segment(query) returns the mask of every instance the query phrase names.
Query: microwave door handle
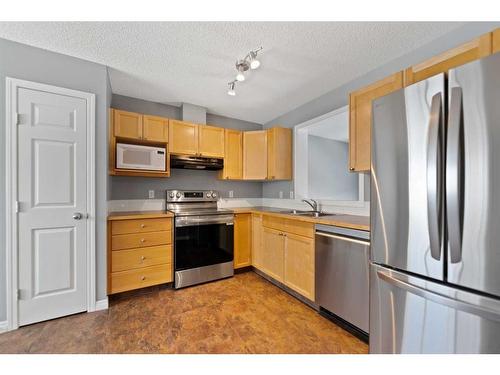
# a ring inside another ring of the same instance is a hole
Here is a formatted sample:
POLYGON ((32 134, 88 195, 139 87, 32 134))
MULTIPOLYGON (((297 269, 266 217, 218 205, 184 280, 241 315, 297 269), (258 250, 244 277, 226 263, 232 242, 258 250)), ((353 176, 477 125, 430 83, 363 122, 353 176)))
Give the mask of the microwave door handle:
POLYGON ((459 86, 451 89, 450 98, 447 137, 447 148, 446 185, 447 215, 447 222, 450 252, 450 259, 451 263, 459 263, 461 259, 462 236, 463 216, 463 158, 462 154, 464 149, 462 95, 462 90, 459 86))
POLYGON ((430 240, 431 257, 439 261, 441 257, 441 187, 442 181, 441 176, 442 172, 441 163, 441 134, 442 112, 442 106, 441 93, 437 93, 432 97, 430 114, 428 135, 427 162, 427 196, 428 228, 430 240))

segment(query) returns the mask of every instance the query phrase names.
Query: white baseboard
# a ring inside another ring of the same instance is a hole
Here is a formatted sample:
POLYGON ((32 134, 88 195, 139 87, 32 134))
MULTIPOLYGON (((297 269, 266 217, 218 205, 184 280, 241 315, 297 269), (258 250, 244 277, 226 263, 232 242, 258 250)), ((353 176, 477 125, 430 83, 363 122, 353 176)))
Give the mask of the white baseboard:
POLYGON ((0 333, 2 333, 8 331, 8 323, 5 319, 5 321, 0 321, 0 333))
POLYGON ((106 310, 109 306, 108 299, 107 297, 104 299, 96 301, 95 307, 95 311, 106 310))

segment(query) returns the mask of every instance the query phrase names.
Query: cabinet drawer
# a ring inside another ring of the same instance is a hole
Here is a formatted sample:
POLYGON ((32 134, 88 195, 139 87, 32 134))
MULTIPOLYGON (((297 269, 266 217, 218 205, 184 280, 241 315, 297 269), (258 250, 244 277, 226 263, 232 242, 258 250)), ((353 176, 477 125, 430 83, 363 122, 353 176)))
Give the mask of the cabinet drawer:
POLYGON ((111 246, 112 250, 118 250, 153 246, 171 244, 171 231, 162 231, 160 232, 155 232, 143 233, 131 234, 113 235, 111 239, 111 246))
POLYGON ((111 255, 111 271, 113 272, 129 270, 161 264, 172 263, 172 245, 162 245, 160 246, 155 246, 125 250, 113 251, 111 255))
POLYGON ((170 231, 172 224, 170 218, 157 218, 155 219, 143 219, 125 220, 121 220, 113 221, 111 227, 112 235, 135 233, 154 232, 159 231, 170 231))
POLYGON ((280 217, 265 215, 263 215, 262 224, 265 227, 277 230, 278 231, 285 231, 286 229, 286 222, 285 224, 286 219, 280 217))
POLYGON ((296 220, 290 219, 286 219, 285 224, 286 224, 286 228, 285 230, 286 232, 310 238, 313 238, 314 234, 314 225, 313 223, 296 220))
POLYGON ((171 282, 172 280, 172 264, 163 264, 142 268, 112 273, 111 276, 110 294, 116 293, 129 290, 141 288, 164 283, 171 282))

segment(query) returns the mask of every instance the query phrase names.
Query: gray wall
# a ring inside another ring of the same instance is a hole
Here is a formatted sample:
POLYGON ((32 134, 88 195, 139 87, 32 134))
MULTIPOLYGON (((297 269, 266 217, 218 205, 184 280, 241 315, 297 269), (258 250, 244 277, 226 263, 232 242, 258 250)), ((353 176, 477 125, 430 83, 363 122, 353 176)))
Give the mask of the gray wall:
POLYGON ((6 320, 6 307, 5 248, 5 173, 5 77, 9 77, 27 80, 84 91, 96 94, 96 152, 97 168, 96 173, 97 229, 96 233, 97 249, 97 298, 101 299, 106 297, 106 224, 107 206, 106 202, 107 188, 107 102, 109 98, 107 72, 106 67, 98 64, 9 41, 0 38, 0 120, 3 126, 0 126, 0 177, 0 245, 1 250, 0 255, 0 321, 6 320))
MULTIPOLYGON (((287 127, 291 127, 334 110, 343 106, 347 105, 348 95, 351 92, 385 77, 395 72, 402 70, 407 67, 422 61, 470 40, 477 36, 490 31, 500 26, 500 22, 471 22, 460 28, 453 31, 448 34, 433 41, 424 46, 394 60, 351 81, 291 111, 280 116, 264 125, 265 129, 276 125, 287 127)), ((266 182, 263 186, 263 196, 269 198, 278 198, 279 191, 284 191, 287 197, 289 191, 293 190, 293 181, 289 182, 266 182)))
POLYGON ((359 188, 357 175, 349 172, 345 166, 348 162, 348 143, 316 136, 308 135, 308 187, 309 197, 316 199, 344 200, 353 201, 358 200, 359 188))
MULTIPOLYGON (((132 199, 147 199, 149 190, 155 190, 155 198, 165 198, 165 189, 212 189, 220 191, 223 197, 229 197, 229 191, 233 190, 234 198, 255 198, 262 197, 262 182, 227 181, 217 179, 217 171, 199 171, 172 169, 170 178, 155 178, 112 176, 109 199, 113 200, 132 199)), ((181 109, 171 105, 156 103, 134 98, 113 94, 112 101, 112 108, 160 116, 176 119, 181 119, 181 109)), ((242 130, 259 130, 263 128, 261 124, 244 121, 207 113, 206 124, 242 130)))

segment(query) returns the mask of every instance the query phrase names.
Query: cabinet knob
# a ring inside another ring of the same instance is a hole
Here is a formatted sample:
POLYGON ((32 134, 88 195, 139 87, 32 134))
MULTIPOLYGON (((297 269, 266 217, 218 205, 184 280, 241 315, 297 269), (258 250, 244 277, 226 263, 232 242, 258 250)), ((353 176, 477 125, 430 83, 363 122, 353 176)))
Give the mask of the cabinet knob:
POLYGON ((143 276, 141 278, 142 281, 146 280, 146 278, 147 277, 143 276))
POLYGON ((140 242, 143 243, 145 242, 145 239, 143 238, 141 238, 140 242))
POLYGON ((145 256, 141 256, 141 261, 143 261, 147 258, 145 256))
POLYGON ((352 171, 354 170, 354 167, 352 167, 348 168, 352 171))
POLYGON ((145 228, 145 224, 141 224, 141 228, 145 228))

